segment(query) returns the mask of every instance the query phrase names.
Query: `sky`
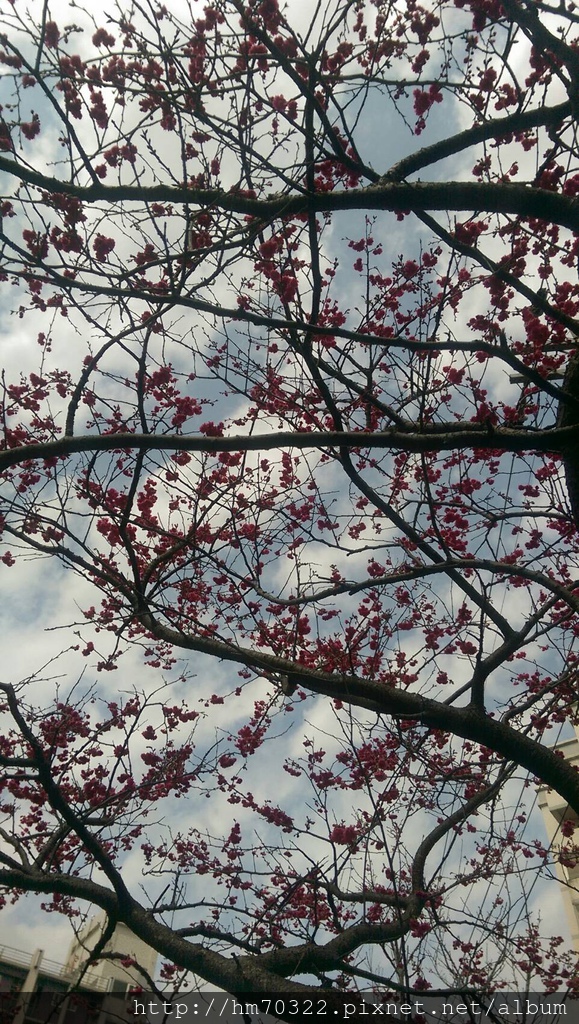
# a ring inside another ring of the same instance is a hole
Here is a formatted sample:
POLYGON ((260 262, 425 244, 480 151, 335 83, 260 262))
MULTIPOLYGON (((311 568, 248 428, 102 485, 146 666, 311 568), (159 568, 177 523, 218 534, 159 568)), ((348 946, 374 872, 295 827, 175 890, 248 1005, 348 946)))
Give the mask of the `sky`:
MULTIPOLYGON (((95 601, 88 584, 52 562, 33 556, 20 562, 16 572, 0 574, 0 603, 3 609, 2 681, 19 682, 38 674, 65 690, 80 677, 79 657, 73 650, 58 657, 80 630, 84 644, 93 636, 90 625, 82 621, 82 611, 95 601)), ((69 923, 39 913, 39 899, 29 897, 2 911, 2 923, 11 945, 20 949, 45 948, 52 959, 64 959, 69 937, 69 923)), ((37 370, 39 355, 37 333, 45 327, 44 317, 32 311, 21 321, 12 312, 13 298, 9 291, 0 296, 2 365, 12 376, 37 370)), ((408 151, 409 136, 397 117, 391 117, 384 101, 376 98, 369 101, 359 133, 376 170, 394 163, 408 151)), ((144 669, 138 651, 125 655, 118 673, 97 675, 93 659, 83 664, 82 685, 89 687, 96 681, 104 698, 160 683, 150 670, 144 669)), ((211 693, 227 693, 238 681, 235 668, 209 661, 200 655, 179 655, 192 677, 186 684, 173 684, 177 693, 194 690, 199 705, 211 693)), ((328 728, 325 702, 309 700, 295 710, 293 727, 281 726, 275 744, 270 744, 268 756, 278 760, 281 750, 296 758, 303 752, 303 729, 322 732, 328 728)), ((77 375, 86 351, 81 319, 74 323, 59 320, 54 331, 54 360, 77 375)), ((22 157, 40 168, 53 170, 60 153, 55 133, 43 132, 36 143, 22 141, 22 157)), ((531 896, 546 931, 561 931, 560 905, 551 885, 547 901, 542 884, 536 883, 531 896)), ((348 253, 348 238, 358 230, 357 217, 348 215, 334 221, 325 242, 328 253, 344 260, 348 253)), ((388 220, 388 247, 392 254, 418 247, 421 229, 388 220)), ((198 740, 207 745, 222 740, 232 725, 213 708, 211 716, 199 723, 198 740)), ((447 107, 433 113, 428 139, 441 138, 462 127, 460 111, 454 110, 450 119, 447 107)), ((195 800, 195 823, 200 830, 212 831, 220 799, 195 800)), ((301 811, 302 797, 289 776, 283 777, 276 799, 291 813, 301 811)), ((270 783, 261 763, 247 767, 247 776, 258 799, 267 799, 270 783)), ((490 370, 491 384, 501 397, 509 398, 513 391, 505 372, 490 370)), ((126 352, 108 363, 109 372, 118 376, 134 371, 134 361, 126 352)), ((359 285, 346 274, 344 278, 344 301, 353 309, 359 297, 359 285)), ((139 862, 129 856, 122 873, 137 886, 141 883, 139 862)), ((52 113, 32 93, 22 99, 49 121, 52 113)), ((291 1, 292 18, 307 20, 311 6, 291 1)), ((191 807, 172 807, 177 827, 191 819, 191 807)), ((61 24, 70 14, 61 0, 51 6, 51 15, 61 24)), ((317 551, 321 571, 331 571, 332 551, 317 551)), ((134 241, 129 232, 117 249, 119 259, 131 252, 134 241)), ((467 331, 468 311, 459 313, 455 327, 456 337, 467 331)), ((178 244, 182 229, 181 221, 168 220, 171 240, 178 244)), ((263 680, 247 686, 247 704, 263 691, 263 680)), ((452 169, 456 176, 467 175, 471 168, 457 158, 452 169)), ((535 812, 528 829, 541 837, 542 822, 535 812)), ((513 63, 525 67, 525 55, 521 50, 513 56, 513 63)), ((220 398, 212 389, 215 419, 220 408, 220 398)), ((186 325, 194 334, 200 327, 194 318, 186 325)), ((187 358, 185 350, 174 358, 184 366, 187 358)), ((169 159, 172 140, 162 137, 169 159)), ((225 154, 222 174, 232 173, 225 154)), ((246 406, 241 397, 236 411, 242 416, 246 406)), ((279 565, 278 576, 282 577, 288 567, 279 565)), ((346 815, 348 796, 344 795, 342 807, 346 815)), ((215 286, 216 300, 221 299, 220 286, 215 286)), ((336 815, 340 812, 340 800, 336 800, 336 815)), ((417 139, 409 139, 413 149, 417 139)))

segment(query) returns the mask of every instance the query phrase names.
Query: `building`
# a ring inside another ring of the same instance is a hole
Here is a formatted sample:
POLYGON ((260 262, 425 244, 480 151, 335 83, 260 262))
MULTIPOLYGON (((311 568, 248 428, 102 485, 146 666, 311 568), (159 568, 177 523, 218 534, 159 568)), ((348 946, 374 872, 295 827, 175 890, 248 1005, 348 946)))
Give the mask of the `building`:
POLYGON ((37 949, 32 955, 0 944, 0 1024, 84 1024, 122 1024, 133 1019, 127 994, 134 987, 147 988, 147 982, 130 960, 139 963, 152 978, 158 954, 123 925, 119 925, 105 950, 120 959, 102 960, 83 973, 83 968, 95 943, 102 935, 106 917, 101 913, 91 918, 71 942, 66 962, 62 964, 47 958, 43 950, 37 949))
MULTIPOLYGON (((106 952, 121 955, 122 959, 101 960, 90 968, 91 985, 99 986, 104 983, 110 992, 125 994, 129 988, 148 987, 144 975, 134 966, 129 964, 127 960, 134 960, 151 978, 155 970, 158 954, 123 923, 119 923, 110 942, 106 945, 106 952)), ((91 951, 102 936, 106 920, 103 912, 92 917, 72 940, 65 964, 65 971, 70 977, 78 976, 91 951)))
MULTIPOLYGON (((571 935, 575 950, 579 953, 579 857, 561 857, 560 852, 564 838, 561 832, 561 825, 566 820, 576 821, 577 817, 558 793, 543 786, 538 790, 538 804, 542 814, 553 855, 556 873, 559 879, 561 892, 571 935)), ((579 722, 575 727, 575 737, 558 742, 553 748, 562 753, 566 760, 579 770, 579 722)))

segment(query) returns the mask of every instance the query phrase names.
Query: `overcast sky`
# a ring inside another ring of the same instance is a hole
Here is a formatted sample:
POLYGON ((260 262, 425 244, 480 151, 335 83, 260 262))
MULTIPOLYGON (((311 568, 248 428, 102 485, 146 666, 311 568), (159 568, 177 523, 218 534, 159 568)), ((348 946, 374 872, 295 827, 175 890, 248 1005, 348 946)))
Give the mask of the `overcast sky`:
MULTIPOLYGON (((81 676, 83 688, 97 683, 100 696, 107 700, 136 689, 159 687, 162 681, 159 673, 144 668, 137 650, 124 655, 118 672, 96 674, 95 659, 83 659, 68 647, 79 640, 74 631, 81 629, 83 643, 92 638, 102 645, 103 639, 94 637, 89 624, 75 625, 82 621, 82 610, 97 602, 89 585, 54 562, 30 556, 10 572, 0 572, 0 603, 3 619, 0 651, 1 681, 15 683, 39 674, 43 680, 41 702, 58 687, 65 694, 81 676)), ((271 797, 268 758, 278 765, 284 756, 301 757, 304 732, 328 731, 327 700, 310 698, 280 720, 275 743, 271 742, 246 767, 245 780, 260 801, 271 797)), ((64 961, 70 937, 70 924, 55 914, 48 916, 40 911, 41 898, 29 896, 2 910, 0 920, 5 940, 11 947, 26 950, 42 948, 52 960, 64 961)), ((22 320, 12 313, 13 299, 9 289, 0 291, 1 362, 8 378, 38 370, 39 354, 36 334, 45 327, 43 316, 31 312, 22 320)), ((374 169, 384 169, 417 147, 417 141, 377 96, 367 104, 359 134, 374 169)), ((204 701, 213 693, 227 693, 239 683, 236 667, 179 651, 179 669, 185 666, 191 680, 172 686, 177 698, 186 693, 192 705, 204 708, 204 701)), ((200 794, 185 801, 172 801, 172 828, 187 828, 193 819, 200 830, 214 831, 215 821, 230 810, 219 795, 207 800, 200 794)), ((417 250, 423 228, 406 220, 402 223, 377 215, 376 229, 391 255, 417 250)), ((55 361, 77 373, 86 353, 84 337, 77 332, 77 322, 61 321, 55 343, 55 361)), ((535 911, 540 912, 545 933, 559 933, 563 930, 561 905, 555 889, 538 880, 531 893, 535 911)), ((195 738, 201 748, 223 741, 236 722, 215 706, 200 724, 195 738)), ((348 256, 348 236, 359 229, 359 218, 353 213, 335 219, 327 233, 325 246, 339 259, 348 256)), ((50 169, 59 153, 56 137, 44 132, 35 144, 23 142, 23 157, 43 170, 50 169)), ((428 143, 463 128, 462 110, 445 104, 429 121, 428 143)), ((282 772, 275 772, 280 781, 274 799, 291 814, 303 815, 304 797, 299 784, 282 772)), ((242 720, 244 708, 265 692, 274 692, 262 679, 249 685, 239 706, 238 721, 242 720)), ((137 891, 142 881, 139 857, 127 856, 122 875, 137 891)), ((502 398, 514 394, 505 372, 491 370, 491 385, 502 398)), ((359 297, 359 283, 344 279, 344 303, 354 307, 359 297)), ((63 0, 51 4, 52 18, 65 24, 72 14, 63 0)), ((307 20, 312 5, 290 0, 292 18, 307 20)), ((471 158, 452 161, 456 178, 470 174, 471 158)), ((351 795, 335 796, 335 816, 350 811, 351 795)), ((544 839, 542 822, 537 812, 530 818, 529 833, 544 839)), ((23 99, 49 119, 51 114, 32 92, 23 99)), ((319 553, 320 569, 331 570, 332 552, 319 553)), ((467 310, 457 318, 456 335, 466 329, 467 310)), ((526 64, 523 49, 513 54, 513 64, 526 64)), ((193 312, 183 326, 194 332, 197 326, 193 312)), ((145 881, 151 891, 157 891, 158 882, 145 881)), ((29 7, 40 11, 42 4, 36 0, 29 7)), ((187 8, 169 0, 170 9, 187 8)), ((163 138, 168 149, 178 142, 163 138)), ((176 239, 182 225, 173 225, 176 239)), ((125 368, 121 362, 114 368, 120 372, 125 368)), ((9 192, 15 185, 10 180, 6 186, 9 192)), ((74 19, 82 17, 75 8, 74 19)), ((133 242, 126 240, 127 252, 133 242)))

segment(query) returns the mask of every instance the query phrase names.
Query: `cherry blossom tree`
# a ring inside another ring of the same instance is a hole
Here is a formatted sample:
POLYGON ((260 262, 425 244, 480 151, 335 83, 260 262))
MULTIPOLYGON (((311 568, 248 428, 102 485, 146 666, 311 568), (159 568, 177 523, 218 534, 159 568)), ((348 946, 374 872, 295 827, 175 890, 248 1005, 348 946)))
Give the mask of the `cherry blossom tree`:
MULTIPOLYGON (((538 783, 555 789, 579 815, 579 777, 550 746, 576 713, 579 525, 578 194, 579 12, 570 0, 323 1, 310 6, 273 0, 216 0, 208 5, 137 0, 107 10, 37 0, 8 7, 0 40, 3 87, 0 166, 4 176, 1 274, 5 332, 2 387, 2 586, 16 588, 31 558, 41 574, 59 563, 81 601, 68 623, 67 683, 50 684, 50 671, 1 683, 3 709, 0 883, 7 901, 32 891, 74 922, 90 902, 133 929, 164 956, 166 979, 177 985, 183 971, 235 993, 476 992, 517 984, 553 991, 578 985, 574 959, 534 915, 533 888, 552 874, 545 842, 527 820, 538 783)), ((562 820, 560 857, 575 864, 573 815, 562 820)))

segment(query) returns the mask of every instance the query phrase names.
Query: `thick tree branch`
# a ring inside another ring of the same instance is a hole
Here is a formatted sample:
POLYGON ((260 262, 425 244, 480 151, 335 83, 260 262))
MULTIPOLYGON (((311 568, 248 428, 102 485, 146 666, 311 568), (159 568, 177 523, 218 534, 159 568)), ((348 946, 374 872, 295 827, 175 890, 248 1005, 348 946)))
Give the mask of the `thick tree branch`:
POLYGON ((389 716, 414 719, 424 726, 450 732, 488 747, 506 759, 515 761, 560 794, 579 815, 579 776, 574 767, 548 748, 511 727, 471 707, 455 708, 418 694, 386 687, 382 684, 353 675, 331 674, 312 670, 300 664, 268 654, 205 637, 190 635, 157 622, 149 612, 143 612, 141 620, 146 629, 159 639, 176 647, 192 650, 279 676, 287 675, 314 692, 389 716))
POLYGON ((572 114, 572 106, 570 100, 551 107, 541 107, 531 110, 519 111, 503 118, 496 118, 476 125, 448 138, 443 139, 400 160, 386 173, 385 178, 390 181, 399 181, 427 166, 432 165, 482 143, 515 132, 524 132, 540 126, 556 126, 572 114))
POLYGON ((579 230, 579 202, 576 198, 522 184, 450 181, 436 182, 394 182, 381 180, 365 188, 316 193, 312 195, 273 195, 261 200, 217 189, 158 185, 78 185, 40 173, 0 155, 0 170, 32 185, 52 193, 69 195, 85 203, 177 203, 252 216, 265 224, 282 217, 290 217, 313 212, 326 213, 350 210, 383 210, 393 212, 441 210, 450 211, 481 211, 538 219, 561 225, 573 231, 579 230))
POLYGON ((64 436, 57 440, 26 444, 0 452, 0 473, 28 461, 65 457, 71 454, 86 452, 92 453, 122 450, 154 450, 216 453, 220 452, 255 451, 289 448, 302 449, 325 449, 342 448, 368 450, 381 449, 414 453, 485 449, 509 452, 539 451, 546 453, 563 452, 579 440, 579 425, 546 429, 541 431, 525 428, 498 427, 473 423, 450 423, 425 425, 416 430, 416 425, 409 421, 407 430, 392 428, 377 432, 353 431, 290 431, 221 437, 196 435, 118 433, 96 435, 64 436))

